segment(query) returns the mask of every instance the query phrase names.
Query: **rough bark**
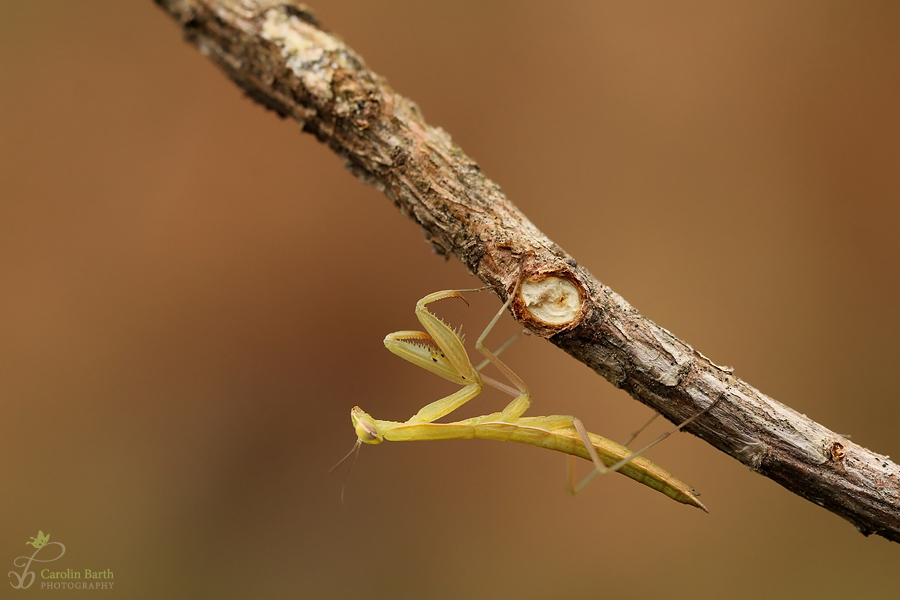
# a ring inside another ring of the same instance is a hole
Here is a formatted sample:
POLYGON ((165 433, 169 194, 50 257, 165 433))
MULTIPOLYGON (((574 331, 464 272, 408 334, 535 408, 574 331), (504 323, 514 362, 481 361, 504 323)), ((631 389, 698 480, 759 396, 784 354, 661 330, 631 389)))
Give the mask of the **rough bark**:
POLYGON ((398 94, 339 38, 325 31, 307 6, 288 1, 260 0, 155 0, 183 27, 184 35, 254 99, 284 117, 292 117, 340 156, 354 175, 383 192, 402 212, 420 225, 438 253, 453 256, 505 299, 521 280, 538 281, 552 275, 571 282, 579 291, 580 314, 561 325, 537 320, 525 301, 515 300, 512 311, 521 322, 676 424, 718 403, 685 429, 793 492, 849 520, 863 535, 876 534, 900 543, 900 466, 854 443, 756 390, 637 312, 623 298, 598 281, 561 248, 536 228, 452 141, 445 131, 428 125, 414 103, 398 94))

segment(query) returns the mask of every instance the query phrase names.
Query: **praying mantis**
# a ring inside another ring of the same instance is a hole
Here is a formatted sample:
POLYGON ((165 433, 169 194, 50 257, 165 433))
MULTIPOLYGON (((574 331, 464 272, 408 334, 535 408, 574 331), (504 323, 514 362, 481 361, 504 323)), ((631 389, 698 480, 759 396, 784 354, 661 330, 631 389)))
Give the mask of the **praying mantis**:
POLYGON ((389 334, 383 341, 388 350, 411 363, 461 386, 459 391, 426 405, 405 422, 376 420, 357 406, 352 409, 351 418, 357 437, 356 445, 347 458, 363 444, 378 444, 384 441, 421 441, 477 438, 521 443, 569 454, 568 492, 573 495, 579 491, 596 475, 617 472, 654 489, 679 502, 708 511, 691 487, 641 455, 646 450, 706 412, 711 406, 656 439, 636 452, 606 438, 586 431, 580 420, 570 415, 523 417, 531 403, 527 384, 497 357, 507 344, 492 353, 483 342, 512 301, 518 286, 478 338, 476 348, 486 359, 478 368, 469 359, 460 334, 428 310, 428 305, 441 299, 458 298, 465 300, 461 292, 473 292, 487 289, 439 291, 426 296, 416 303, 415 314, 425 331, 401 331, 389 334), (515 397, 502 411, 451 423, 434 422, 451 413, 479 394, 486 383, 515 397), (584 481, 575 486, 573 456, 591 461, 595 468, 584 481), (510 383, 512 387, 480 373, 480 369, 488 363, 493 364, 510 383))

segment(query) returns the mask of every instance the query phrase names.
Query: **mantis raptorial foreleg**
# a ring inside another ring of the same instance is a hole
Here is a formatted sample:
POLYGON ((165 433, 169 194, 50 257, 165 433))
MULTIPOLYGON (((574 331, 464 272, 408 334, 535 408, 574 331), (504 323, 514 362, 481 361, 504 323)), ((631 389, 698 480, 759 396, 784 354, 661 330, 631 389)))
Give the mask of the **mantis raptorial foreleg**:
POLYGON ((385 346, 400 357, 464 387, 457 392, 427 405, 405 423, 376 420, 357 407, 350 412, 358 443, 377 444, 383 441, 412 441, 477 438, 517 442, 552 449, 592 461, 596 469, 577 487, 570 481, 570 491, 577 492, 595 475, 618 471, 679 501, 705 509, 688 486, 640 455, 646 450, 698 417, 701 413, 634 453, 616 443, 586 431, 580 421, 570 416, 522 417, 530 404, 529 388, 497 355, 510 344, 511 340, 492 353, 484 344, 485 339, 509 305, 517 290, 513 292, 477 340, 476 347, 487 359, 477 367, 472 365, 459 334, 427 310, 427 305, 437 300, 453 297, 463 298, 459 291, 449 290, 428 295, 417 303, 416 315, 427 332, 405 331, 390 334, 385 339, 385 346), (452 423, 433 423, 438 419, 452 412, 479 394, 485 383, 516 396, 503 411, 452 423), (479 370, 488 362, 493 363, 513 387, 479 374, 479 370))
POLYGON ((426 405, 407 421, 413 423, 428 423, 438 419, 455 410, 479 394, 483 386, 481 377, 470 361, 460 335, 427 309, 427 304, 441 299, 455 297, 466 301, 459 291, 449 290, 430 294, 419 301, 416 306, 415 314, 427 332, 411 331, 402 331, 389 334, 384 340, 387 350, 416 365, 464 387, 456 393, 426 405))

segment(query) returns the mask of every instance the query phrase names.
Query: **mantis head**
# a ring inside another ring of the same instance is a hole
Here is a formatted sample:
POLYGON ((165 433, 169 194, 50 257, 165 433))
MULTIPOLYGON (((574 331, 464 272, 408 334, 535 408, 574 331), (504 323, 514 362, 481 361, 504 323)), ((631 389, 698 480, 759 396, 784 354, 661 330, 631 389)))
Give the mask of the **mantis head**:
POLYGON ((359 442, 370 444, 379 444, 384 440, 382 432, 378 428, 374 419, 358 407, 354 407, 351 412, 351 419, 359 442))

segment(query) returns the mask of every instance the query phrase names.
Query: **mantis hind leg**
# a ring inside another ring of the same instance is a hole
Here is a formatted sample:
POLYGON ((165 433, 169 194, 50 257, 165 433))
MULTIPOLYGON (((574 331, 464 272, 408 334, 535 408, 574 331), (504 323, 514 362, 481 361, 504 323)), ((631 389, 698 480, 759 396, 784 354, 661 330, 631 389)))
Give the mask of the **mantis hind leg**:
MULTIPOLYGON (((569 456, 567 460, 567 491, 571 496, 580 492, 597 476, 617 471, 654 446, 691 423, 698 418, 706 414, 720 402, 722 397, 718 397, 714 402, 669 431, 665 432, 643 447, 613 465, 608 467, 602 462, 594 449, 587 432, 580 420, 573 418, 573 425, 582 441, 585 445, 595 466, 594 470, 578 484, 574 484, 574 457, 569 456)), ((631 440, 652 422, 655 416, 632 435, 631 440)))
POLYGON ((626 447, 634 441, 637 437, 639 435, 660 416, 660 413, 654 411, 653 416, 646 422, 636 430, 630 434, 629 439, 622 444, 626 447))

